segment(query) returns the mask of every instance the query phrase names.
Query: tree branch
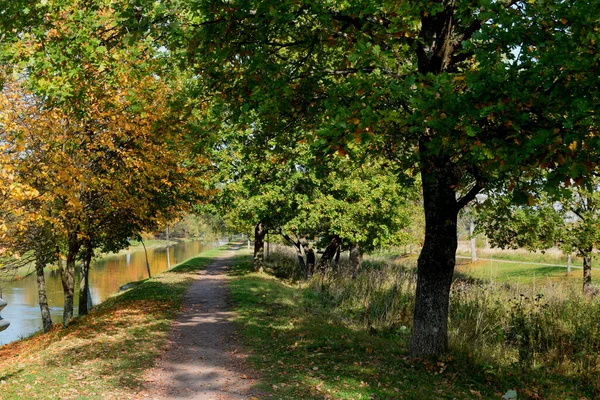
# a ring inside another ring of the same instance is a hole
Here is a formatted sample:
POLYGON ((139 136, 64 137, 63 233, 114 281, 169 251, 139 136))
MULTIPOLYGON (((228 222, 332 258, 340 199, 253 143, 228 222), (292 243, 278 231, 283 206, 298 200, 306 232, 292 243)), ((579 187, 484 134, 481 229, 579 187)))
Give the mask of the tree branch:
POLYGON ((474 186, 461 198, 457 200, 456 207, 457 205, 457 210, 459 210, 466 206, 469 202, 473 200, 479 192, 483 189, 483 185, 478 182, 476 182, 474 186))
POLYGON ((293 241, 289 236, 290 235, 284 234, 280 229, 277 233, 281 236, 287 241, 292 244, 295 248, 300 249, 300 244, 293 241))

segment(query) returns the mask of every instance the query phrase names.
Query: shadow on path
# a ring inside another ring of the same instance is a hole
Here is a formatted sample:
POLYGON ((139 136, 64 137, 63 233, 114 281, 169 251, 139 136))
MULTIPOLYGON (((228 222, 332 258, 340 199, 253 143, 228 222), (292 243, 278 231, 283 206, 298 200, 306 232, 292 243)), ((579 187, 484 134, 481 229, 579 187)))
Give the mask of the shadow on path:
POLYGON ((198 272, 196 280, 188 290, 184 298, 184 309, 173 326, 167 349, 155 367, 147 375, 147 392, 144 397, 158 399, 249 399, 252 395, 252 387, 255 381, 243 371, 244 354, 239 354, 234 336, 235 329, 231 321, 235 313, 229 310, 228 297, 229 286, 226 271, 232 257, 241 246, 235 246, 226 251, 223 255, 207 266, 206 270, 198 272))

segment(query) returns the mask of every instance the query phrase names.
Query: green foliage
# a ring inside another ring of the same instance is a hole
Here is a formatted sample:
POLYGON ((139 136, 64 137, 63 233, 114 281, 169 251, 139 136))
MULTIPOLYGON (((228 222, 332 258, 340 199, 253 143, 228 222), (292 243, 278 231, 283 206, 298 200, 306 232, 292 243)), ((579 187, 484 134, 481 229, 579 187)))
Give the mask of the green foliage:
POLYGON ((582 257, 590 257, 593 249, 598 247, 600 240, 600 195, 597 191, 597 180, 592 180, 584 186, 568 187, 563 187, 564 196, 558 201, 554 201, 546 196, 542 196, 530 205, 514 205, 514 200, 509 196, 502 196, 490 197, 479 209, 478 220, 478 229, 485 232, 493 246, 503 248, 515 248, 522 247, 532 250, 543 250, 558 245, 567 253, 574 253, 582 257))
POLYGON ((502 2, 448 4, 422 1, 406 3, 361 1, 349 3, 342 1, 319 2, 309 1, 268 4, 250 0, 241 0, 230 4, 165 2, 162 17, 179 16, 179 24, 172 25, 170 46, 188 67, 204 77, 198 93, 210 96, 229 123, 244 127, 261 120, 261 130, 254 132, 259 142, 276 146, 302 134, 317 152, 340 151, 360 160, 366 151, 382 153, 401 163, 400 172, 415 167, 416 156, 433 160, 447 159, 466 171, 459 177, 457 191, 465 189, 474 180, 489 187, 514 185, 524 173, 535 178, 539 166, 550 169, 543 185, 554 188, 568 176, 577 180, 594 166, 590 155, 598 144, 596 136, 587 134, 598 129, 593 117, 598 97, 597 76, 593 72, 598 5, 590 2, 571 7, 561 1, 541 2, 518 1, 511 7, 502 2), (445 18, 453 18, 450 48, 434 55, 434 33, 445 18), (419 140, 423 145, 416 154, 419 140))
POLYGON ((263 222, 269 231, 276 233, 281 231, 322 238, 322 246, 335 234, 346 243, 357 243, 367 252, 394 244, 399 245, 407 241, 407 234, 403 231, 410 223, 409 198, 416 198, 415 190, 385 170, 385 161, 373 157, 359 165, 345 156, 337 155, 330 157, 325 161, 318 159, 313 148, 304 142, 290 142, 284 145, 275 141, 269 142, 274 148, 262 144, 258 123, 252 129, 242 132, 231 132, 224 130, 225 135, 215 148, 214 155, 219 171, 213 178, 219 206, 229 226, 251 233, 258 222, 263 222), (323 171, 318 163, 327 165, 323 171))
POLYGON ((222 217, 218 215, 208 214, 197 215, 195 214, 185 214, 182 218, 170 227, 170 233, 171 237, 195 239, 200 239, 207 243, 214 242, 221 238, 225 235, 226 231, 222 217))
POLYGON ((543 201, 534 206, 522 206, 514 205, 510 196, 495 196, 487 199, 479 208, 479 212, 476 216, 477 220, 477 231, 485 233, 493 247, 518 249, 516 248, 525 248, 531 251, 547 249, 564 240, 566 235, 564 230, 566 226, 565 217, 554 207, 554 203, 550 201, 543 201))
POLYGON ((432 1, 285 1, 271 3, 255 0, 238 0, 231 2, 166 2, 165 15, 177 17, 167 47, 199 78, 197 96, 219 110, 223 124, 244 131, 259 121, 252 133, 254 142, 276 151, 289 141, 306 143, 316 156, 315 169, 327 172, 329 158, 340 153, 362 165, 374 154, 392 162, 383 168, 399 177, 420 171, 427 227, 420 273, 423 288, 434 288, 433 280, 446 279, 440 294, 421 291, 416 312, 424 324, 414 339, 421 340, 431 332, 440 332, 435 345, 427 341, 413 347, 415 355, 444 350, 445 325, 429 326, 445 319, 448 287, 454 265, 456 214, 482 190, 521 193, 528 199, 540 190, 559 195, 565 180, 583 181, 597 172, 600 147, 597 117, 600 93, 596 68, 600 6, 597 2, 533 1, 478 1, 474 2, 432 1), (423 312, 438 312, 440 317, 426 318, 423 312))

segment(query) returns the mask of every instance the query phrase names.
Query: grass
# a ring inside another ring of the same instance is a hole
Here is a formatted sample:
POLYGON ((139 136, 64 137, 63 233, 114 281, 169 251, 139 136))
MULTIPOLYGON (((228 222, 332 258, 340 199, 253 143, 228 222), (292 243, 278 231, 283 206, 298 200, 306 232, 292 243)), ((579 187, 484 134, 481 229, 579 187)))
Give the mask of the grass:
POLYGON ((212 249, 175 267, 171 270, 153 278, 138 282, 129 290, 109 298, 88 315, 77 319, 66 329, 56 324, 50 332, 37 334, 27 339, 9 344, 0 348, 0 395, 2 399, 130 399, 142 389, 144 371, 152 366, 159 351, 164 345, 172 322, 179 313, 185 291, 192 281, 193 272, 205 267, 222 250, 212 249))
MULTIPOLYGON (((477 248, 476 252, 479 258, 491 258, 500 260, 517 261, 525 263, 542 263, 563 265, 566 269, 567 259, 567 255, 557 248, 553 248, 543 251, 529 251, 525 249, 509 249, 487 248, 477 248)), ((457 251, 457 255, 470 257, 470 247, 467 242, 460 242, 457 251)), ((581 258, 572 254, 572 266, 581 266, 583 262, 581 258)))
POLYGON ((456 374, 455 363, 450 359, 440 362, 414 362, 407 355, 407 332, 383 335, 372 334, 367 330, 356 329, 343 324, 336 314, 309 289, 290 285, 269 275, 249 272, 240 274, 241 268, 232 284, 233 297, 239 316, 238 321, 246 343, 253 351, 250 361, 261 374, 264 383, 262 389, 270 392, 274 398, 285 399, 472 399, 498 396, 497 389, 456 374))
POLYGON ((456 270, 457 276, 468 276, 480 280, 501 283, 511 283, 532 284, 537 282, 542 284, 548 281, 556 282, 561 281, 577 285, 582 285, 582 270, 574 268, 568 276, 566 267, 533 265, 525 262, 521 263, 505 263, 501 261, 495 261, 479 260, 474 263, 470 263, 463 259, 457 259, 457 265, 456 270))
MULTIPOLYGON (((383 264, 371 260, 355 280, 342 270, 335 276, 317 276, 307 283, 297 283, 240 267, 232 284, 233 297, 239 316, 238 322, 245 342, 252 354, 249 360, 261 373, 262 389, 277 399, 442 399, 500 398, 510 389, 517 390, 520 399, 590 399, 599 397, 600 347, 600 302, 583 297, 554 282, 534 290, 530 285, 515 286, 457 281, 453 287, 450 311, 450 354, 439 360, 416 360, 409 358, 408 351, 414 299, 414 271, 409 264, 383 264)), ((293 253, 285 262, 286 255, 275 252, 269 265, 278 276, 298 276, 292 270, 293 253)))

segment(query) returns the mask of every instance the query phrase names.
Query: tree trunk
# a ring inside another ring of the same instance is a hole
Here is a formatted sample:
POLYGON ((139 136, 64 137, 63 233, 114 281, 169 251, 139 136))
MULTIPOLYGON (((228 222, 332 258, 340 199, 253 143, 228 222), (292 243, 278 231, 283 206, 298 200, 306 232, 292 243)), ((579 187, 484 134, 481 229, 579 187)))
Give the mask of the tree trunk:
POLYGON ((80 247, 80 243, 77 236, 77 232, 70 232, 68 238, 68 248, 66 264, 61 270, 61 277, 64 294, 63 326, 67 327, 73 317, 74 303, 75 279, 75 265, 78 252, 80 247))
POLYGON ((436 355, 446 352, 448 347, 448 317, 449 295, 455 264, 455 257, 457 245, 457 217, 459 208, 454 188, 457 183, 457 179, 450 163, 444 163, 442 168, 422 160, 421 165, 423 196, 426 223, 424 244, 418 260, 417 287, 416 291, 412 338, 410 351, 412 356, 418 357, 432 355, 436 355))
POLYGON ((339 265, 341 253, 341 240, 340 243, 338 247, 337 248, 335 257, 334 262, 334 268, 337 268, 339 265))
POLYGON ((571 272, 571 254, 568 254, 567 257, 567 275, 570 276, 571 272))
POLYGON ((591 251, 584 254, 583 259, 583 292, 587 294, 587 293, 591 293, 591 289, 592 289, 591 285, 592 279, 591 275, 592 263, 591 251))
POLYGON ((145 253, 145 258, 147 271, 148 275, 148 279, 152 278, 151 273, 147 250, 144 243, 143 239, 140 239, 145 253))
POLYGON ((170 250, 170 246, 167 246, 166 250, 167 262, 167 269, 171 270, 170 250))
POLYGON ((37 284, 39 303, 44 332, 48 332, 51 328, 52 324, 51 316, 48 304, 44 270, 47 260, 44 254, 44 250, 40 242, 36 247, 36 256, 35 265, 37 280, 37 284))
POLYGON ((470 221, 469 230, 470 237, 471 257, 471 262, 473 263, 477 261, 476 245, 476 241, 474 235, 475 226, 473 221, 470 221))
POLYGON ((307 237, 302 237, 299 241, 303 249, 306 256, 306 269, 309 276, 312 276, 314 273, 316 259, 314 251, 310 244, 306 238, 307 237))
POLYGON ((261 220, 255 227, 255 232, 254 255, 254 271, 262 272, 264 268, 264 240, 266 233, 266 229, 264 224, 261 220))
POLYGON ((324 251, 321 257, 317 266, 317 270, 321 271, 325 271, 332 265, 332 261, 336 256, 336 265, 339 261, 341 242, 339 236, 335 235, 329 244, 324 251))
POLYGON ((90 301, 89 296, 90 291, 89 288, 89 271, 91 262, 93 255, 93 249, 92 244, 90 240, 86 240, 84 248, 84 253, 82 262, 81 267, 80 279, 79 292, 79 315, 86 315, 89 311, 89 305, 90 301))
POLYGON ((363 257, 362 251, 358 244, 352 244, 349 251, 349 260, 351 265, 352 271, 352 277, 355 278, 357 277, 360 271, 362 263, 363 257))

